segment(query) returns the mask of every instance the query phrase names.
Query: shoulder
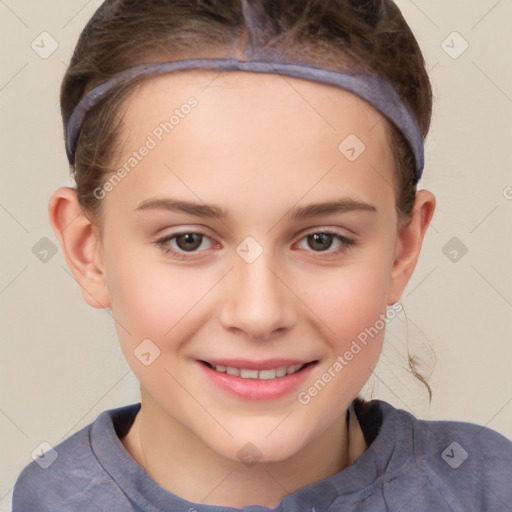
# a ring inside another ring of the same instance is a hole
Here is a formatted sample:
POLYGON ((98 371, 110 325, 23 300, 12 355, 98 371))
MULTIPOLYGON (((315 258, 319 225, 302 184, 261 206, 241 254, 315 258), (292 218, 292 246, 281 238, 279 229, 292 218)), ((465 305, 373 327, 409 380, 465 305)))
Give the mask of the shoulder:
POLYGON ((105 502, 95 503, 99 496, 113 496, 122 495, 121 491, 106 472, 95 455, 91 442, 91 433, 95 428, 97 432, 109 429, 113 430, 113 417, 132 412, 138 405, 131 405, 102 412, 96 420, 40 455, 22 470, 15 483, 12 496, 12 512, 49 511, 80 510, 86 512, 91 511, 104 510, 105 502))
POLYGON ((15 483, 12 498, 12 512, 39 510, 43 511, 58 510, 59 505, 82 507, 81 510, 90 510, 83 504, 83 496, 80 496, 80 490, 87 487, 86 477, 99 472, 94 466, 94 460, 91 455, 89 436, 92 424, 90 424, 32 461, 21 471, 15 483))
POLYGON ((440 420, 422 420, 403 410, 397 409, 395 411, 397 421, 409 430, 414 439, 414 445, 419 451, 416 455, 422 454, 441 455, 435 459, 436 463, 442 461, 453 469, 467 463, 467 467, 474 467, 481 466, 489 460, 498 461, 508 464, 512 464, 512 442, 501 434, 487 427, 468 422, 440 420))
POLYGON ((388 404, 383 403, 384 419, 393 422, 397 433, 397 442, 402 442, 409 447, 409 462, 413 463, 431 487, 444 496, 447 503, 472 502, 478 510, 502 509, 512 503, 512 442, 504 436, 489 428, 471 423, 456 421, 422 420, 403 410, 395 409, 388 404))

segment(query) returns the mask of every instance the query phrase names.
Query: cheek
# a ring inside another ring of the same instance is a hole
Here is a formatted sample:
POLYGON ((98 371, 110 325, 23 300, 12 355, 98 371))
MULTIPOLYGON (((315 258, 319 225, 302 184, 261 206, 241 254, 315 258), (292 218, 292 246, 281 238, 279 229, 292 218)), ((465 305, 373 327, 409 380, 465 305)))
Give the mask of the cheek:
POLYGON ((334 394, 324 393, 317 405, 335 398, 337 393, 355 396, 366 383, 378 361, 382 348, 386 325, 387 296, 391 267, 391 252, 382 246, 380 250, 368 251, 366 257, 356 258, 350 263, 333 271, 329 269, 322 273, 316 272, 313 287, 308 287, 305 303, 318 318, 319 334, 327 345, 328 355, 323 366, 322 371, 330 373, 324 377, 329 381, 329 388, 338 390, 334 394))
POLYGON ((133 335, 142 335, 149 338, 159 336, 166 325, 170 328, 174 310, 170 305, 176 303, 172 288, 163 275, 155 276, 150 267, 142 262, 138 264, 136 260, 126 258, 108 270, 108 284, 112 306, 112 311, 117 322, 121 322, 133 335))
POLYGON ((335 359, 342 364, 346 379, 355 383, 356 391, 361 387, 370 375, 372 368, 376 365, 381 351, 385 328, 385 323, 383 319, 386 309, 386 287, 380 275, 366 275, 364 279, 355 272, 347 279, 339 291, 336 310, 331 309, 328 321, 336 335, 330 337, 335 359))
POLYGON ((157 249, 141 249, 136 247, 128 248, 122 254, 111 251, 106 263, 107 281, 112 307, 112 312, 117 324, 121 324, 126 330, 117 329, 124 340, 128 331, 135 342, 140 338, 161 339, 165 333, 169 331, 185 313, 200 291, 190 280, 192 276, 186 275, 178 270, 173 270, 158 258, 157 249), (148 252, 155 253, 151 254, 148 259, 148 252))
POLYGON ((328 426, 350 403, 356 397, 370 377, 380 357, 386 326, 386 294, 389 272, 381 265, 355 265, 339 269, 337 275, 327 274, 324 280, 317 281, 318 287, 308 295, 309 304, 313 304, 320 320, 321 337, 328 346, 328 354, 318 371, 317 377, 308 387, 301 390, 297 397, 300 407, 307 411, 308 417, 316 419, 317 424, 315 428, 320 431, 328 426))
POLYGON ((182 270, 170 267, 160 260, 138 257, 134 251, 132 256, 119 259, 117 263, 108 269, 108 284, 111 295, 112 312, 115 319, 115 325, 121 349, 127 362, 144 388, 150 390, 157 397, 163 388, 177 400, 180 395, 180 388, 172 378, 180 363, 180 349, 183 342, 194 335, 194 320, 195 308, 204 293, 205 282, 182 270))
POLYGON ((334 270, 330 269, 322 273, 317 272, 313 281, 316 286, 309 286, 305 293, 306 303, 311 309, 323 322, 330 332, 334 343, 343 345, 349 339, 356 337, 363 330, 373 325, 386 308, 390 274, 390 266, 384 262, 369 261, 359 261, 334 270))
POLYGON ((203 324, 198 319, 198 315, 204 320, 208 301, 204 300, 215 286, 218 276, 212 271, 194 269, 166 264, 165 259, 157 253, 157 249, 142 250, 135 248, 117 257, 113 253, 107 265, 107 279, 113 314, 120 343, 125 356, 133 358, 133 352, 142 341, 149 338, 160 350, 159 363, 171 364, 182 343, 194 336, 194 332, 203 324))

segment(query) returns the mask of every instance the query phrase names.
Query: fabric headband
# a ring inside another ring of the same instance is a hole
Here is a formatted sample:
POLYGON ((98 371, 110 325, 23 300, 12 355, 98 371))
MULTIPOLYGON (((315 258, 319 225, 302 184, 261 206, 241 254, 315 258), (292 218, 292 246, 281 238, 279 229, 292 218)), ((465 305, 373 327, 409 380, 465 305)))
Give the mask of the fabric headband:
POLYGON ((391 121, 401 132, 410 146, 415 158, 415 184, 421 177, 424 166, 424 148, 420 130, 414 115, 400 97, 392 85, 376 73, 354 74, 323 69, 307 65, 276 62, 242 61, 232 58, 208 58, 204 59, 191 59, 159 63, 151 63, 139 65, 113 75, 111 79, 88 92, 80 101, 70 117, 66 129, 66 152, 70 164, 74 165, 74 154, 80 130, 87 112, 117 87, 137 78, 158 75, 174 71, 196 69, 210 69, 230 71, 242 71, 278 74, 336 86, 351 92, 365 100, 391 121))

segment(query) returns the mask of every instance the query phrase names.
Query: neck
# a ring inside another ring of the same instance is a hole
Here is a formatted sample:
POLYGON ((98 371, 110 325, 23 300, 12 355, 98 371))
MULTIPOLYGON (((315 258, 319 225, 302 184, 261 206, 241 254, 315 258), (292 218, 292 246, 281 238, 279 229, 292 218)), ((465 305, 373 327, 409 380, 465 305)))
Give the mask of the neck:
POLYGON ((366 448, 361 430, 353 413, 348 426, 345 413, 340 417, 320 436, 288 459, 276 462, 259 462, 254 465, 248 465, 221 456, 185 427, 177 422, 147 397, 145 399, 128 434, 121 441, 132 456, 161 487, 191 502, 240 508, 249 505, 261 505, 272 508, 278 504, 283 497, 301 488, 324 479, 337 473, 357 459, 366 448))

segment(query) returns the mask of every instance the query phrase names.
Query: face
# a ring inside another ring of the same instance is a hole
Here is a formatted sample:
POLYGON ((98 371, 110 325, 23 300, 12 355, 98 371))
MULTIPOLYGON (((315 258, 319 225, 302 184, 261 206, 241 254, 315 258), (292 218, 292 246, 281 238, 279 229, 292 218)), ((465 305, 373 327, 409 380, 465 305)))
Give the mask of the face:
POLYGON ((383 340, 385 308, 394 301, 390 295, 392 270, 398 247, 392 155, 385 133, 386 123, 377 111, 356 96, 336 88, 297 79, 233 72, 220 74, 194 71, 162 76, 145 82, 125 105, 121 144, 111 165, 122 170, 97 195, 102 198, 103 218, 101 241, 106 285, 121 347, 146 396, 168 424, 185 430, 216 452, 235 461, 245 443, 251 442, 266 461, 283 460, 302 450, 337 421, 366 382, 379 357, 383 340))

